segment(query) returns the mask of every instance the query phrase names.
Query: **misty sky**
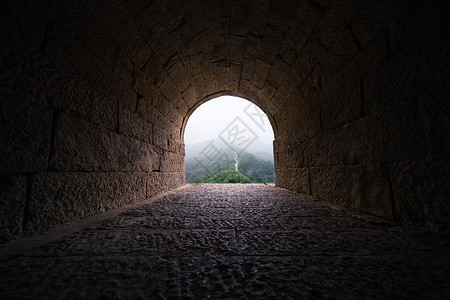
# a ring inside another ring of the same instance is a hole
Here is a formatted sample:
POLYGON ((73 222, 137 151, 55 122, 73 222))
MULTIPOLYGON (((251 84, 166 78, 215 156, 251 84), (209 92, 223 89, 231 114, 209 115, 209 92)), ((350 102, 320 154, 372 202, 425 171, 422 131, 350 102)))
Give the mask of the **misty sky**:
POLYGON ((253 145, 263 143, 267 143, 272 145, 273 137, 273 131, 267 116, 254 104, 244 99, 230 96, 222 96, 206 102, 196 109, 189 119, 186 126, 184 140, 185 144, 197 144, 207 140, 212 140, 219 137, 230 140, 245 146, 245 141, 251 139, 253 145))

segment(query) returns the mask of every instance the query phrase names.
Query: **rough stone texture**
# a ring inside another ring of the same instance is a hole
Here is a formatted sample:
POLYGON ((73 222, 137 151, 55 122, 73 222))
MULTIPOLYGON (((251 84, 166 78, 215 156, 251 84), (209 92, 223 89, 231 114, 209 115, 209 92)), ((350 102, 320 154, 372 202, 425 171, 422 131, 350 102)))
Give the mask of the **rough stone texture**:
POLYGON ((376 215, 382 216, 391 219, 393 218, 389 181, 382 167, 371 165, 367 166, 363 165, 343 165, 330 167, 328 166, 310 168, 310 175, 311 193, 322 199, 326 199, 340 205, 351 207, 360 208, 376 215))
POLYGON ((299 66, 311 72, 299 85, 300 97, 294 91, 275 116, 279 134, 283 130, 283 135, 277 138, 277 185, 288 188, 295 188, 299 183, 298 176, 292 176, 292 167, 298 167, 300 178, 304 167, 310 168, 309 184, 313 195, 347 206, 360 208, 375 214, 395 219, 405 223, 448 234, 448 227, 441 214, 448 211, 448 203, 443 196, 448 176, 445 157, 449 155, 448 139, 437 138, 437 132, 444 137, 442 130, 449 130, 449 103, 442 100, 449 97, 448 83, 443 83, 448 76, 439 66, 448 65, 448 60, 443 57, 445 49, 438 37, 439 33, 448 32, 448 24, 444 24, 439 10, 448 11, 448 7, 436 3, 429 6, 421 1, 402 11, 385 3, 368 2, 356 10, 339 2, 328 8, 314 33, 324 48, 306 41, 305 48, 313 48, 315 54, 298 62, 299 66), (349 21, 351 26, 340 35, 335 32, 349 21), (287 135, 291 126, 303 129, 287 135))
POLYGON ((261 184, 201 184, 188 187, 170 194, 155 202, 145 202, 114 216, 85 224, 85 229, 18 251, 13 242, 0 248, 15 254, 11 257, 1 256, 0 273, 0 298, 5 299, 55 298, 174 299, 359 299, 420 299, 424 298, 447 299, 450 289, 448 282, 450 275, 450 245, 448 240, 432 234, 412 233, 388 221, 353 210, 341 208, 308 196, 261 184))
POLYGON ((433 231, 448 232, 449 224, 450 221, 448 217, 450 212, 448 205, 448 196, 450 193, 450 183, 448 175, 450 171, 450 162, 448 160, 443 163, 437 163, 422 161, 407 162, 407 161, 396 162, 389 165, 389 174, 392 184, 392 190, 396 212, 403 222, 410 224, 419 223, 422 227, 433 231))
MULTIPOLYGON (((221 95, 241 96, 260 106, 272 124, 278 149, 275 154, 278 186, 308 192, 325 199, 433 230, 449 232, 441 213, 449 210, 449 202, 442 199, 441 183, 449 179, 445 161, 449 158, 450 140, 444 138, 450 130, 449 56, 446 36, 450 31, 448 19, 449 7, 447 1, 344 1, 307 0, 301 1, 121 1, 95 2, 83 0, 61 4, 42 0, 20 2, 5 0, 0 13, 0 58, 1 144, 0 173, 15 175, 26 172, 28 176, 50 172, 94 172, 96 176, 107 176, 106 172, 161 172, 151 180, 155 191, 182 184, 184 127, 193 111, 203 102, 221 95), (428 193, 409 187, 412 180, 417 186, 437 186, 428 193), (432 210, 426 204, 425 194, 433 200, 432 210), (410 174, 412 179, 396 170, 396 166, 410 174), (425 174, 424 169, 442 176, 425 174)), ((74 173, 71 179, 74 186, 77 180, 74 173)))
MULTIPOLYGON (((63 114, 58 119, 56 127, 55 142, 53 153, 50 159, 50 170, 60 171, 150 171, 159 169, 159 157, 155 147, 151 144, 145 142, 106 130, 97 125, 63 114)), ((141 132, 142 135, 146 132, 141 132)))
POLYGON ((59 172, 57 173, 40 173, 34 176, 31 189, 31 198, 27 208, 24 230, 28 233, 46 230, 52 225, 64 223, 87 217, 120 206, 132 203, 146 198, 146 173, 67 173, 59 172))
POLYGON ((33 104, 28 104, 21 99, 7 98, 1 100, 0 123, 1 129, 0 142, 1 146, 0 155, 0 172, 8 173, 19 172, 32 172, 45 171, 47 168, 50 145, 50 128, 52 121, 52 112, 39 105, 33 104))
POLYGON ((45 231, 55 225, 70 222, 91 216, 118 207, 136 202, 177 187, 185 183, 184 173, 168 172, 122 172, 94 173, 90 172, 76 173, 59 172, 57 173, 39 173, 34 176, 31 185, 30 193, 31 197, 27 205, 23 231, 28 234, 45 231))
POLYGON ((279 182, 283 183, 288 180, 293 182, 296 184, 291 186, 290 185, 290 189, 297 192, 310 194, 311 190, 309 178, 310 174, 309 173, 309 168, 289 168, 288 170, 284 170, 284 172, 277 172, 279 175, 276 176, 276 185, 279 182), (289 178, 284 178, 285 175, 289 178))
POLYGON ((21 235, 22 231, 23 213, 25 209, 26 201, 27 179, 25 176, 19 175, 0 175, 0 228, 0 240, 1 242, 21 235))

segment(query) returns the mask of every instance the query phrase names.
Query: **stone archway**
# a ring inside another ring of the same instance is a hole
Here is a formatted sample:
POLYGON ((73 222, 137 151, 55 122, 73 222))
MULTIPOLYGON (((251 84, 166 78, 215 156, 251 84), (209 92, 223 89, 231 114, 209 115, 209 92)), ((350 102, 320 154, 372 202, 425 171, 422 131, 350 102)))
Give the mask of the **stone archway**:
POLYGON ((183 129, 183 134, 185 149, 186 183, 211 182, 234 182, 275 183, 274 155, 273 151, 274 131, 268 115, 252 102, 246 99, 229 95, 225 95, 199 102, 198 106, 194 107, 183 129), (215 176, 216 179, 208 179, 215 176))
MULTIPOLYGON (((213 100, 221 96, 235 96, 232 92, 221 92, 214 95, 208 96, 195 103, 189 110, 183 119, 182 127, 181 128, 180 133, 180 137, 183 138, 186 125, 189 120, 190 117, 195 110, 203 104, 211 100, 213 100)), ((274 139, 276 139, 276 135, 277 129, 275 121, 272 114, 265 108, 260 106, 257 101, 245 98, 238 96, 236 96, 236 97, 247 100, 248 101, 254 104, 260 109, 262 110, 267 117, 269 121, 274 134, 274 139)))

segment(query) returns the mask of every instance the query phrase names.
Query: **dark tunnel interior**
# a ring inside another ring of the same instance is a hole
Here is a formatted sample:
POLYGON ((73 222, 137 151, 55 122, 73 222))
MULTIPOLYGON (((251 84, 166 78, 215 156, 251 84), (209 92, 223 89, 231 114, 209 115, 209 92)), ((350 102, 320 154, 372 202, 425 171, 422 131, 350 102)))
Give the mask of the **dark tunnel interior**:
POLYGON ((245 98, 259 106, 269 117, 275 133, 274 150, 277 186, 373 214, 407 226, 441 234, 449 234, 450 105, 449 96, 448 1, 335 1, 313 0, 291 1, 207 1, 50 1, 31 1, 5 1, 0 12, 1 76, 0 234, 3 242, 46 231, 53 226, 78 220, 145 199, 185 184, 183 130, 189 116, 201 103, 221 95, 232 95, 245 98))

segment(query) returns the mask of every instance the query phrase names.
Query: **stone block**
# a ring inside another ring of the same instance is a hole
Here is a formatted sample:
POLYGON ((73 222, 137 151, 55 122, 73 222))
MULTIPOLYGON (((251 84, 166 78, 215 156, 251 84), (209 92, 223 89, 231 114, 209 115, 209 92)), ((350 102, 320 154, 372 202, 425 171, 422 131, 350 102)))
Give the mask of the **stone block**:
POLYGON ((247 90, 248 91, 250 84, 249 80, 244 79, 244 80, 241 79, 239 83, 239 88, 237 96, 245 98, 248 98, 248 95, 246 95, 247 90))
POLYGON ((181 140, 181 139, 176 136, 171 136, 171 138, 169 141, 169 151, 174 153, 183 154, 185 153, 185 149, 184 144, 181 140))
POLYGON ((177 27, 172 30, 172 32, 169 28, 169 33, 171 40, 172 40, 175 47, 188 43, 192 37, 192 35, 189 26, 186 22, 178 22, 177 27))
POLYGON ((346 62, 351 61, 358 52, 359 48, 354 39, 350 30, 346 30, 340 34, 336 42, 325 52, 323 56, 320 60, 320 64, 323 71, 324 75, 327 79, 332 78, 334 74, 340 70, 346 62))
POLYGON ((91 121, 102 126, 102 127, 106 128, 110 130, 116 130, 117 126, 118 102, 110 98, 103 95, 95 95, 92 99, 90 118, 91 121))
POLYGON ((204 61, 201 63, 202 75, 205 81, 205 82, 210 81, 214 79, 214 74, 212 70, 212 65, 210 61, 208 60, 206 61, 204 61))
POLYGON ((160 87, 163 82, 167 76, 167 72, 162 68, 162 64, 161 64, 157 55, 154 55, 148 62, 146 68, 144 72, 147 74, 147 78, 149 79, 151 83, 157 87, 160 87))
POLYGON ((191 107, 196 103, 194 102, 198 101, 196 92, 194 87, 191 84, 182 94, 182 96, 184 100, 189 107, 191 107))
POLYGON ((123 107, 120 107, 119 118, 119 133, 139 140, 145 143, 149 144, 153 144, 153 125, 149 122, 141 117, 137 114, 123 107))
POLYGON ((322 101, 321 111, 322 127, 324 131, 330 130, 356 120, 365 114, 362 106, 361 91, 361 82, 357 80, 353 74, 347 70, 343 70, 329 79, 320 96, 322 101))
MULTIPOLYGON (((85 12, 81 12, 82 18, 84 22, 80 27, 90 28, 87 30, 83 30, 79 32, 79 42, 87 47, 92 54, 98 59, 100 59, 106 63, 110 65, 114 64, 118 45, 116 41, 112 39, 108 32, 103 28, 99 26, 95 19, 92 15, 85 12)), ((79 19, 76 16, 75 19, 79 19)))
POLYGON ((281 42, 282 44, 282 39, 283 33, 278 27, 272 26, 268 24, 265 29, 264 36, 262 43, 259 49, 258 57, 268 63, 273 64, 274 60, 278 55, 281 42))
POLYGON ((282 1, 271 1, 270 12, 267 19, 267 23, 275 26, 285 32, 287 28, 288 28, 295 13, 297 5, 298 5, 298 1, 289 1, 286 0, 282 1))
MULTIPOLYGON (((296 12, 295 17, 298 22, 303 24, 309 30, 305 31, 297 31, 297 35, 302 35, 309 36, 311 30, 318 22, 323 15, 324 11, 317 6, 313 1, 309 0, 307 1, 303 1, 298 4, 296 12)), ((303 42, 299 44, 304 44, 303 42)))
MULTIPOLYGON (((283 169, 278 168, 275 166, 276 177, 275 178, 275 184, 277 187, 286 188, 285 184, 284 175, 285 173, 283 169)), ((276 154, 274 154, 274 157, 276 161, 276 154)))
MULTIPOLYGON (((308 37, 311 29, 309 28, 301 22, 297 20, 293 21, 291 26, 288 30, 286 34, 286 39, 289 44, 293 47, 297 46, 296 52, 302 51, 301 50, 302 46, 306 43, 308 37)), ((304 3, 308 1, 306 1, 301 2, 304 3)))
POLYGON ((241 81, 245 80, 250 81, 252 78, 255 62, 252 60, 247 60, 246 58, 243 62, 241 70, 241 81))
POLYGON ((351 123, 316 136, 311 139, 305 152, 305 163, 309 166, 344 164, 356 164, 361 163, 368 164, 378 162, 388 162, 404 160, 414 160, 425 155, 426 151, 426 146, 423 142, 424 136, 421 128, 421 124, 417 122, 417 118, 414 106, 407 103, 402 103, 392 110, 370 115, 351 123))
POLYGON ((146 98, 141 98, 139 102, 138 110, 137 112, 138 116, 153 124, 156 122, 161 123, 166 123, 170 122, 167 117, 162 114, 153 104, 151 100, 146 98))
POLYGON ((210 95, 214 94, 216 91, 216 84, 215 80, 208 80, 210 81, 205 81, 206 94, 208 98, 208 95, 210 95))
MULTIPOLYGON (((411 24, 411 31, 404 35, 405 28, 399 28, 380 33, 370 42, 368 46, 371 50, 371 59, 368 54, 365 59, 367 62, 371 60, 377 62, 370 64, 366 63, 372 72, 368 72, 365 81, 366 106, 368 113, 394 105, 400 101, 410 101, 418 96, 417 95, 425 92, 433 97, 439 97, 446 94, 441 88, 445 89, 445 81, 448 64, 443 50, 445 47, 441 46, 442 39, 438 38, 437 31, 433 34, 424 34, 417 24, 411 24), (393 39, 409 39, 409 44, 400 45, 402 53, 396 53, 396 55, 389 55, 394 51, 392 48, 392 30, 396 32, 397 36, 393 39), (417 37, 412 33, 418 31, 417 37), (421 39, 420 45, 416 42, 421 39)), ((358 56, 358 62, 362 60, 358 56)), ((440 28, 436 28, 436 30, 443 30, 440 28)))
POLYGON ((292 66, 292 70, 294 82, 296 86, 301 86, 303 83, 305 79, 309 74, 311 72, 312 68, 311 64, 309 62, 309 56, 308 58, 302 50, 295 59, 292 66))
POLYGON ((263 1, 258 1, 258 3, 252 6, 252 13, 249 18, 247 32, 254 36, 262 36, 265 30, 267 18, 270 12, 270 6, 271 4, 269 0, 261 0, 263 1))
POLYGON ((359 11, 355 16, 350 25, 352 31, 357 39, 359 43, 363 48, 367 46, 373 36, 379 33, 387 23, 389 19, 389 11, 392 11, 392 8, 387 7, 387 5, 380 1, 368 1, 359 11))
POLYGON ((392 219, 392 204, 390 196, 390 189, 389 182, 381 167, 376 165, 370 165, 366 166, 362 165, 341 165, 339 166, 332 166, 310 167, 310 173, 311 191, 313 196, 347 207, 357 208, 379 216, 392 219))
MULTIPOLYGON (((118 48, 115 55, 115 60, 112 66, 112 71, 118 75, 122 80, 121 84, 127 88, 133 88, 133 86, 136 82, 134 75, 136 70, 136 66, 130 59, 127 53, 122 49, 118 48)), ((148 73, 144 70, 146 75, 148 73)))
POLYGON ((308 103, 301 97, 294 93, 279 110, 280 118, 289 120, 288 122, 278 123, 279 130, 285 130, 288 132, 292 131, 292 128, 300 128, 292 133, 291 139, 297 139, 300 143, 318 134, 321 130, 320 117, 320 109, 316 103, 308 103))
POLYGON ((249 60, 255 60, 258 54, 260 46, 262 41, 260 37, 249 35, 247 38, 245 48, 245 52, 244 57, 249 60))
POLYGON ((141 35, 136 26, 133 19, 124 8, 119 1, 110 1, 107 6, 103 3, 98 2, 94 3, 85 3, 87 8, 94 16, 97 20, 99 24, 109 32, 124 50, 130 45, 130 43, 138 39, 141 35))
POLYGON ((224 29, 220 25, 220 29, 216 29, 211 32, 210 35, 210 59, 213 61, 224 61, 225 59, 225 53, 226 45, 225 40, 222 33, 218 33, 224 29))
POLYGON ((180 98, 175 101, 177 102, 173 101, 176 103, 175 109, 171 110, 169 114, 169 118, 173 123, 178 124, 182 124, 183 120, 183 116, 185 116, 189 110, 189 106, 187 104, 185 99, 180 97, 180 98))
POLYGON ((327 48, 323 46, 320 41, 312 36, 306 43, 302 50, 300 55, 303 59, 297 62, 298 66, 297 70, 300 70, 301 74, 309 74, 313 68, 317 65, 325 52, 326 52, 327 48))
POLYGON ((22 228, 24 213, 26 203, 27 177, 20 175, 1 174, 0 177, 0 242, 19 237, 22 232, 22 228))
POLYGON ((289 67, 284 61, 279 58, 276 58, 268 75, 267 80, 270 84, 276 88, 279 88, 284 78, 288 72, 289 68, 289 67))
POLYGON ((280 177, 280 181, 277 181, 277 187, 280 183, 280 186, 284 187, 297 192, 302 193, 310 194, 309 173, 308 168, 289 168, 285 168, 279 169, 279 172, 277 172, 276 177, 280 177))
POLYGON ((147 174, 147 197, 151 197, 165 191, 181 186, 185 184, 185 172, 152 172, 147 174))
POLYGON ((285 150, 280 153, 281 156, 285 156, 285 159, 283 160, 285 169, 286 168, 300 168, 305 166, 304 155, 305 148, 307 147, 307 142, 300 142, 296 139, 287 139, 285 146, 284 144, 284 149, 285 150))
POLYGON ((233 62, 242 62, 244 57, 245 49, 246 38, 241 36, 239 36, 231 35, 230 40, 230 60, 233 62))
POLYGON ((50 146, 50 140, 52 124, 52 112, 44 107, 13 98, 5 98, 1 100, 0 123, 1 132, 0 139, 0 172, 29 172, 46 171, 48 164, 48 158, 50 146))
POLYGON ((209 50, 209 42, 208 38, 207 31, 199 33, 193 37, 193 41, 192 41, 196 46, 196 52, 198 59, 199 63, 204 62, 209 60, 210 51, 209 50))
POLYGON ((262 89, 259 91, 258 96, 258 101, 262 102, 264 103, 263 107, 265 108, 269 107, 268 106, 267 102, 270 102, 276 91, 276 89, 272 84, 267 81, 266 81, 262 89))
POLYGON ((252 84, 261 89, 263 87, 270 70, 271 66, 271 65, 260 59, 257 59, 255 63, 252 84))
POLYGON ((26 215, 24 232, 28 233, 41 232, 47 230, 52 226, 82 219, 117 207, 126 205, 146 198, 146 173, 124 172, 126 173, 69 173, 60 172, 56 173, 37 173, 33 179, 30 201, 26 215))
POLYGON ((419 228, 444 234, 449 234, 450 222, 449 218, 450 212, 450 207, 448 199, 448 195, 450 195, 450 162, 448 159, 443 161, 399 161, 388 164, 389 175, 392 186, 392 190, 394 201, 395 212, 400 222, 419 228))
POLYGON ((165 150, 169 150, 170 148, 170 134, 160 126, 154 126, 153 129, 153 145, 161 149, 165 150))
POLYGON ((247 35, 247 29, 249 20, 249 16, 252 16, 252 12, 253 8, 249 1, 238 1, 238 2, 231 4, 231 34, 243 36, 247 35))
POLYGON ((183 172, 185 167, 184 162, 184 153, 180 154, 181 153, 175 153, 168 151, 163 151, 161 155, 161 166, 160 171, 163 172, 183 172))
POLYGON ((123 0, 122 3, 127 11, 134 17, 144 10, 147 5, 146 1, 144 0, 134 1, 136 0, 123 0))
MULTIPOLYGON (((200 61, 197 55, 197 49, 194 40, 190 40, 188 45, 181 45, 180 47, 186 51, 185 57, 182 57, 182 61, 184 66, 185 66, 186 73, 188 77, 192 84, 192 78, 202 72, 200 65, 200 61)), ((180 53, 182 51, 176 50, 180 53)))
POLYGON ((331 7, 336 1, 334 0, 310 0, 323 10, 325 11, 331 7))
MULTIPOLYGON (((279 54, 279 56, 287 65, 292 66, 293 66, 297 55, 296 49, 291 47, 288 43, 280 43, 279 54)), ((289 67, 288 72, 292 70, 292 68, 290 68, 289 67)))
POLYGON ((416 108, 418 123, 417 128, 422 130, 424 138, 421 143, 426 145, 425 146, 427 150, 424 159, 428 161, 443 159, 444 160, 450 157, 450 139, 445 138, 450 131, 450 100, 450 85, 445 81, 439 85, 438 85, 422 94, 417 95, 418 101, 413 104, 416 108))
POLYGON ((175 56, 176 60, 167 63, 171 64, 167 66, 164 66, 173 82, 176 86, 179 93, 183 92, 184 91, 189 87, 190 83, 189 79, 186 72, 185 68, 178 56, 175 56))
POLYGON ((160 87, 160 90, 161 92, 168 101, 172 101, 176 99, 180 96, 180 93, 170 77, 166 77, 166 78, 163 82, 160 87))
POLYGON ((224 61, 220 61, 212 64, 212 70, 213 70, 216 87, 216 91, 214 92, 221 91, 222 91, 226 89, 228 79, 227 76, 227 70, 224 61))
MULTIPOLYGON (((229 79, 230 81, 239 82, 241 74, 241 67, 242 63, 231 63, 228 70, 229 74, 229 79)), ((234 89, 230 89, 231 91, 235 91, 234 89)))
MULTIPOLYGON (((296 88, 296 86, 295 81, 291 75, 292 74, 286 74, 281 85, 280 86, 277 90, 274 96, 277 99, 281 102, 285 101, 289 98, 296 88)), ((275 106, 279 106, 278 104, 275 106)))
POLYGON ((203 77, 201 73, 199 73, 191 79, 192 84, 195 90, 195 92, 197 96, 197 100, 201 100, 206 97, 206 90, 203 77))
POLYGON ((330 48, 337 38, 347 25, 352 19, 357 11, 357 5, 352 5, 351 3, 343 1, 342 2, 338 1, 331 7, 325 13, 323 17, 316 27, 315 32, 321 43, 323 45, 327 48, 330 48))
POLYGON ((49 168, 52 170, 61 171, 149 171, 157 166, 159 159, 152 145, 133 138, 105 130, 99 126, 71 116, 63 113, 58 119, 55 137, 54 153, 51 157, 49 168))
POLYGON ((156 98, 160 97, 160 92, 148 79, 144 78, 140 78, 140 80, 134 84, 134 91, 138 98, 146 98, 152 100, 156 98))

